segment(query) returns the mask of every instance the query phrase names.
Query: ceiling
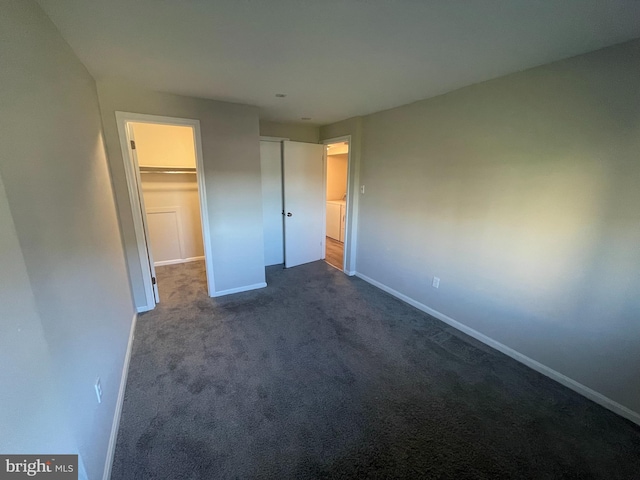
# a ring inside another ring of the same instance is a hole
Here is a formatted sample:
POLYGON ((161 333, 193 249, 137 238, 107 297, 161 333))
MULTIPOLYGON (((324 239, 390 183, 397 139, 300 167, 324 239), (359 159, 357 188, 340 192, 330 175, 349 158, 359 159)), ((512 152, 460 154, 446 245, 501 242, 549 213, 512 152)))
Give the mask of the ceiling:
POLYGON ((38 0, 95 79, 117 79, 135 82, 154 90, 259 106, 261 119, 301 123, 303 117, 318 125, 394 107, 517 71, 640 37, 640 0, 628 0, 272 0, 38 0))

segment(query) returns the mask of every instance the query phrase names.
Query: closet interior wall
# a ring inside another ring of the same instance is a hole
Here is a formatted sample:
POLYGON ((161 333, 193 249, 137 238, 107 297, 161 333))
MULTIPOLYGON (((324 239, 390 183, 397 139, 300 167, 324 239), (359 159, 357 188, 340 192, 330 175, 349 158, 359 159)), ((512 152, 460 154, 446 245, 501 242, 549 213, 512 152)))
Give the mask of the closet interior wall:
POLYGON ((135 138, 138 162, 140 169, 141 185, 153 259, 156 266, 179 263, 204 259, 204 255, 197 180, 195 172, 196 166, 192 127, 182 126, 136 123, 132 127, 135 138))

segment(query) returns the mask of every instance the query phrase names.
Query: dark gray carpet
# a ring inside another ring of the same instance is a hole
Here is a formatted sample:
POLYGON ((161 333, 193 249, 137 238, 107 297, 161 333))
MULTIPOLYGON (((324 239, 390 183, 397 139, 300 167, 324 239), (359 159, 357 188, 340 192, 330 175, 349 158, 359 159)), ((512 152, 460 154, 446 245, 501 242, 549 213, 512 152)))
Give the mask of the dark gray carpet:
POLYGON ((157 269, 163 303, 138 321, 113 470, 113 479, 240 479, 400 478, 485 479, 507 478, 556 479, 640 479, 640 428, 501 354, 494 351, 358 279, 347 277, 320 261, 288 270, 268 268, 268 288, 216 299, 206 297, 202 262, 157 269))

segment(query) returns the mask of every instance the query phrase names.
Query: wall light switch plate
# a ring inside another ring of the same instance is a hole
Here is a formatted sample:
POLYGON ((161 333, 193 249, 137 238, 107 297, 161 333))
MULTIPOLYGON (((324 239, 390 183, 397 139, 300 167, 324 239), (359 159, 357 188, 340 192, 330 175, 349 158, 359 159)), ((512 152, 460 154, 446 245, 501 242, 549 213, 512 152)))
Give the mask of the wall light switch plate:
POLYGON ((365 193, 365 185, 361 185, 360 190, 362 195, 363 194, 365 193))
POLYGON ((434 276, 432 282, 432 287, 437 288, 435 289, 439 288, 440 282, 440 278, 434 276))

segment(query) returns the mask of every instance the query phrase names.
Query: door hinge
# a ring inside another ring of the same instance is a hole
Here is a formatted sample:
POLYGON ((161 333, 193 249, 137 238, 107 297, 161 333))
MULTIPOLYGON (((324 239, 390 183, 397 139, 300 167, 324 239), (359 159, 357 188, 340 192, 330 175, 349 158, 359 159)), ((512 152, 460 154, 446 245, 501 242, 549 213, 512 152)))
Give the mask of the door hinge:
POLYGON ((134 140, 130 140, 130 144, 133 151, 134 150, 136 149, 136 145, 134 140))
POLYGON ((152 284, 155 285, 156 285, 156 277, 152 277, 152 284))

